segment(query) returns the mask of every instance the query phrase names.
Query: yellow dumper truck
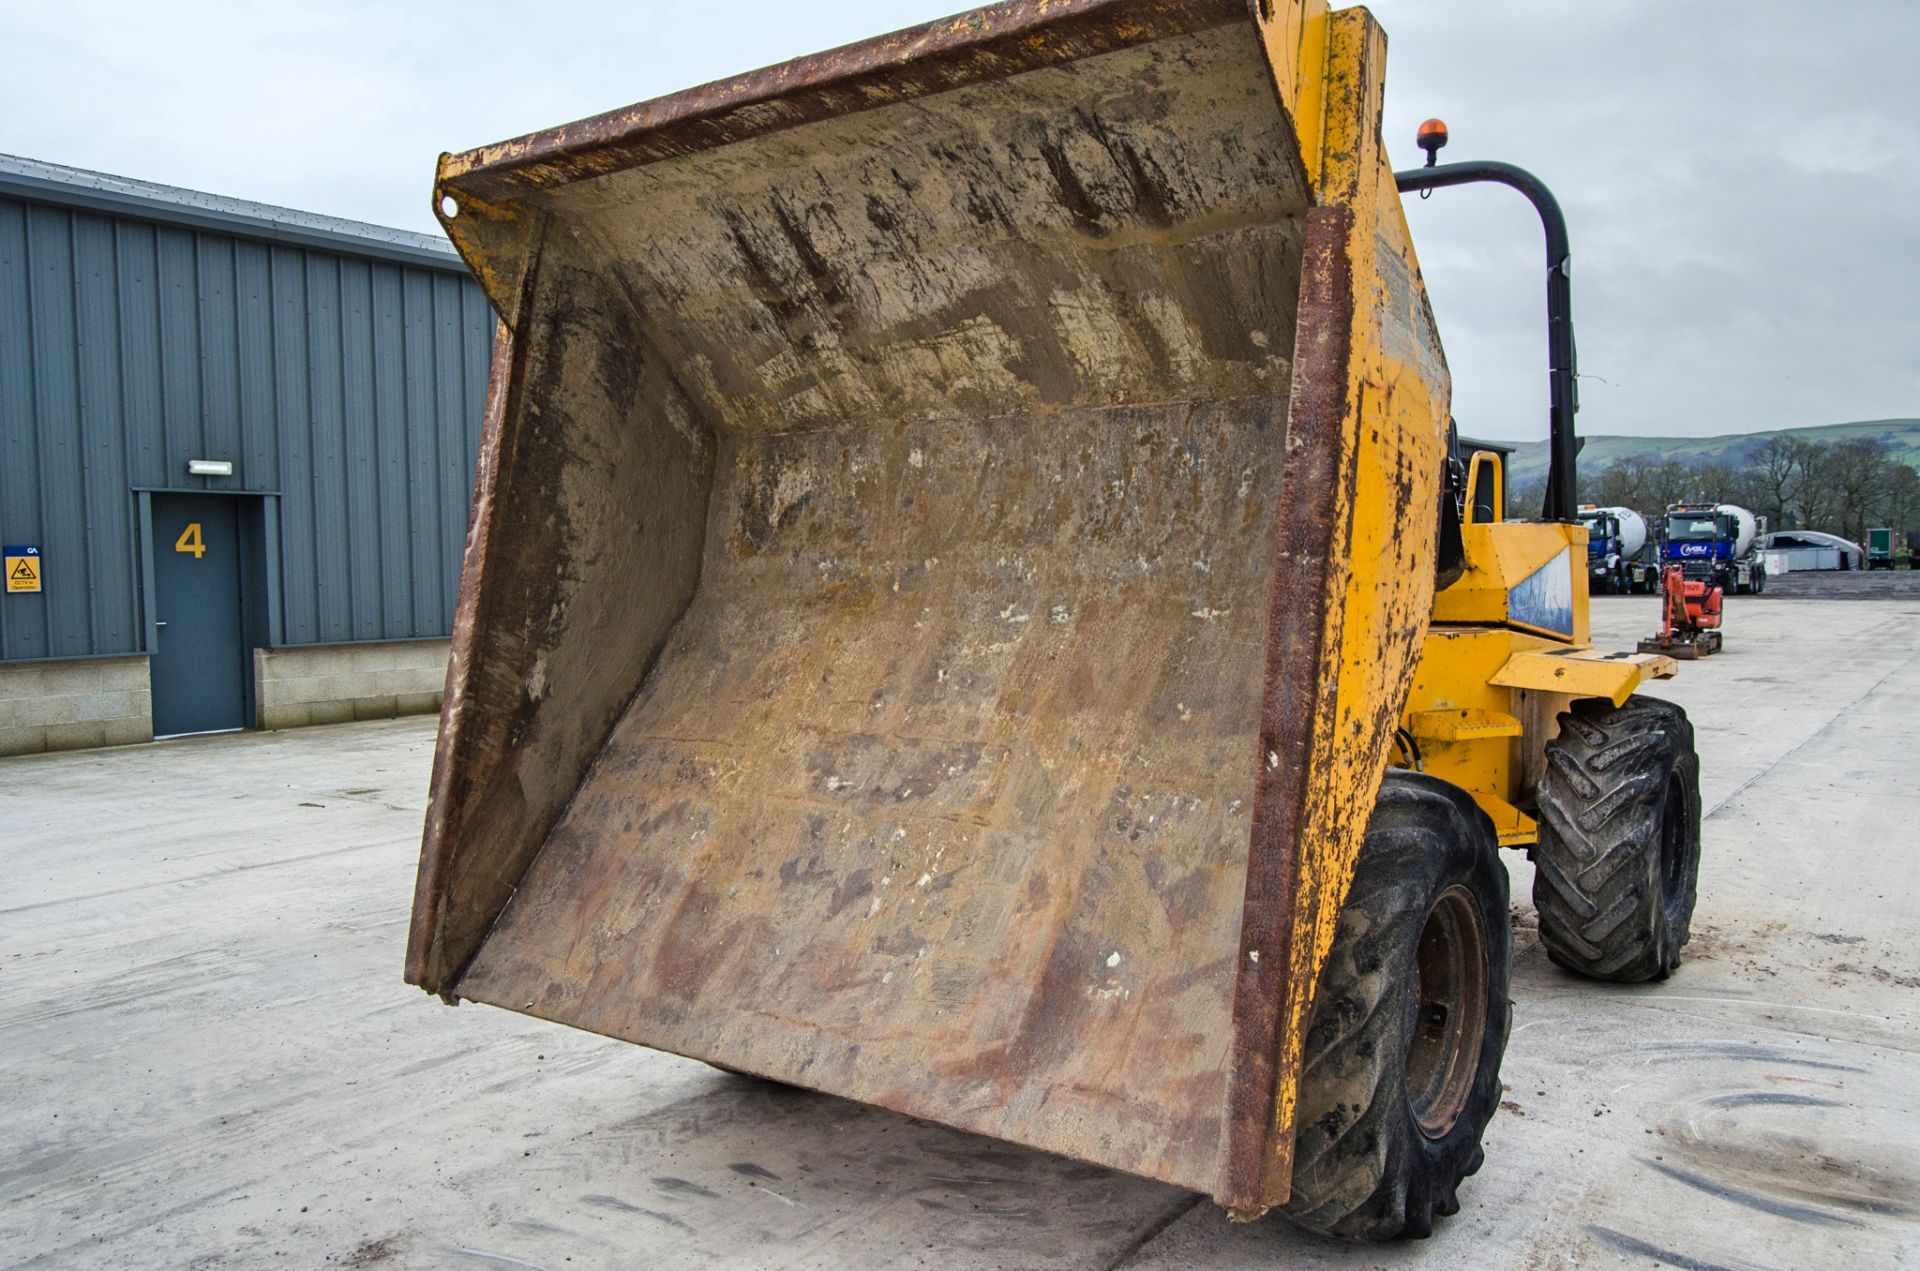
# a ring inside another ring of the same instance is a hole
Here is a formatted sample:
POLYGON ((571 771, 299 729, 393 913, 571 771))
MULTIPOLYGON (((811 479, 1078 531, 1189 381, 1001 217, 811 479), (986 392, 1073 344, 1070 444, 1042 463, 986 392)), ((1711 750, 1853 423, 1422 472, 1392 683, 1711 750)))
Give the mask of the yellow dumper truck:
POLYGON ((441 160, 435 205, 501 318, 407 961, 411 983, 1203 1191, 1241 1218, 1279 1208, 1307 1227, 1361 1240, 1426 1234, 1479 1163, 1509 1025, 1508 846, 1531 851, 1547 951, 1576 972, 1627 981, 1666 975, 1686 938, 1698 849, 1697 763, 1684 714, 1632 692, 1672 663, 1588 647, 1584 532, 1572 516, 1571 330, 1554 332, 1554 477, 1541 521, 1505 520, 1496 455, 1452 453, 1448 373, 1396 188, 1472 179, 1471 164, 1394 176, 1379 140, 1385 37, 1366 11, 1289 0, 1018 0, 441 160))

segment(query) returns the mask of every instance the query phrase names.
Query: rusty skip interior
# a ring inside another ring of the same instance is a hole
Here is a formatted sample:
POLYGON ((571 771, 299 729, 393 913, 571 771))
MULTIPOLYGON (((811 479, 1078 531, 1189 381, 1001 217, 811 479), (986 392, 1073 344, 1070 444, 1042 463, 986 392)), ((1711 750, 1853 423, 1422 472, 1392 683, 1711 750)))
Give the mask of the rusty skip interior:
POLYGON ((422 986, 1220 1193, 1235 982, 1263 698, 1308 184, 1257 30, 1237 5, 1134 6, 1181 16, 1154 38, 1084 49, 1023 33, 1021 57, 984 43, 973 80, 929 91, 862 80, 862 108, 788 120, 778 101, 737 110, 736 137, 629 162, 590 147, 510 189, 508 160, 447 179, 463 250, 518 286, 496 379, 408 967, 422 986))

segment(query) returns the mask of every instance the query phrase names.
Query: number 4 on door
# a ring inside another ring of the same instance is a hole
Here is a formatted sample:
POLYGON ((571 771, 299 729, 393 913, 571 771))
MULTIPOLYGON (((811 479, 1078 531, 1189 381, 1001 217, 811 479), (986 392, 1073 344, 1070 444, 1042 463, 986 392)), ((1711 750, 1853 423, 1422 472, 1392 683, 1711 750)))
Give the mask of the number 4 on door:
POLYGON ((206 549, 202 537, 201 523, 193 522, 187 525, 173 546, 176 552, 191 553, 197 560, 204 556, 206 549))

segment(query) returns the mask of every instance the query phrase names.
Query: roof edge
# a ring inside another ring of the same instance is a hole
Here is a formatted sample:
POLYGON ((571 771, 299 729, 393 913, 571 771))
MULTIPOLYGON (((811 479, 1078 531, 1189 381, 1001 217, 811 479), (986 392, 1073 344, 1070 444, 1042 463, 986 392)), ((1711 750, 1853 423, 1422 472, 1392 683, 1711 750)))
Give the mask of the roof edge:
POLYGON ((0 153, 0 196, 88 211, 128 217, 293 246, 465 274, 468 269, 448 242, 439 236, 338 218, 0 153))

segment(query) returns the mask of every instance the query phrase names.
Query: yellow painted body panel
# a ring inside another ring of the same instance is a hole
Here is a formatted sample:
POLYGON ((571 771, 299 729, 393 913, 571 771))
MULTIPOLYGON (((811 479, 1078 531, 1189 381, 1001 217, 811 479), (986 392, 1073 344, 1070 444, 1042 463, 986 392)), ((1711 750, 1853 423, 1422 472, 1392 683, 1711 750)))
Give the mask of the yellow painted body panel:
POLYGON ((1364 9, 1323 14, 1320 4, 1285 6, 1265 23, 1271 48, 1295 22, 1304 64, 1288 108, 1295 116, 1319 206, 1346 211, 1343 251, 1351 273, 1346 316, 1350 346, 1336 523, 1347 525, 1347 552, 1328 569, 1324 648, 1337 651, 1314 697, 1314 745, 1304 761, 1310 774, 1296 857, 1290 941, 1282 980, 1268 983, 1284 993, 1271 1137, 1260 1171, 1260 1203, 1234 1206, 1243 1218, 1285 1200, 1290 1187, 1292 1128, 1300 1062, 1319 971, 1326 959, 1426 633, 1434 578, 1431 535, 1407 535, 1407 510, 1437 507, 1450 387, 1390 166, 1378 140, 1385 37, 1364 9), (1324 56, 1324 68, 1316 73, 1310 62, 1324 56))
POLYGON ((1646 679, 1671 677, 1676 663, 1658 655, 1600 652, 1590 647, 1584 528, 1554 523, 1495 522, 1462 527, 1468 565, 1458 582, 1434 596, 1434 625, 1428 632, 1401 725, 1416 739, 1417 755, 1402 747, 1395 759, 1466 789, 1494 821, 1502 846, 1524 846, 1537 841, 1537 827, 1529 812, 1545 744, 1555 736, 1557 715, 1576 699, 1604 698, 1619 706, 1646 679), (1573 638, 1516 622, 1509 611, 1511 587, 1564 554, 1567 562, 1573 638))
POLYGON ((1634 653, 1605 653, 1590 648, 1548 649, 1515 654, 1492 680, 1494 686, 1556 693, 1579 698, 1606 698, 1618 707, 1648 678, 1672 678, 1678 667, 1674 659, 1663 655, 1634 653))

